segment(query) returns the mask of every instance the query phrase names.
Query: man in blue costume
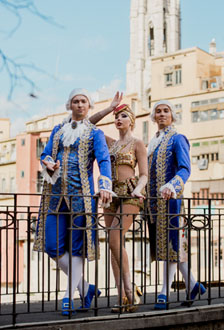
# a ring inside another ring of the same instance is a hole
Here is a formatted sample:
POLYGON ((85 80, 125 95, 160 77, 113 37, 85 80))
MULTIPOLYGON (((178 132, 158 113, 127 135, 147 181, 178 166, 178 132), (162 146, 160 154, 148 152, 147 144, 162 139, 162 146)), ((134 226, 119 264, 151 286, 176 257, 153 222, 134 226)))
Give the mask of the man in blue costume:
MULTIPOLYGON (((98 187, 101 201, 104 206, 112 201, 111 165, 109 153, 103 132, 100 130, 87 119, 89 109, 93 107, 93 102, 90 95, 86 89, 75 89, 70 94, 66 106, 67 110, 71 110, 73 113, 60 124, 54 127, 49 140, 41 156, 41 161, 43 168, 44 185, 39 217, 34 246, 34 250, 47 252, 50 257, 58 261, 58 265, 68 276, 67 289, 64 297, 62 301, 62 315, 68 315, 71 308, 74 313, 73 298, 76 287, 78 287, 80 294, 84 296, 84 303, 83 307, 89 308, 95 292, 95 287, 82 280, 83 256, 87 257, 89 261, 95 260, 97 247, 95 243, 96 233, 95 219, 93 216, 96 211, 96 206, 95 199, 87 196, 94 195, 93 168, 94 161, 96 158, 100 172, 100 176, 98 180, 98 187), (72 236, 72 243, 71 272, 69 270, 69 243, 70 233, 69 229, 71 216, 73 225, 72 236), (71 289, 69 286, 70 280, 68 275, 71 273, 71 289), (69 301, 69 290, 71 293, 71 301, 69 301), (59 217, 54 213, 59 211, 59 217), (81 287, 84 282, 84 288, 81 287)), ((111 103, 110 107, 115 108, 119 103, 118 92, 111 103)))
POLYGON ((150 142, 148 148, 148 156, 149 166, 147 191, 148 197, 152 198, 149 202, 148 208, 150 216, 149 219, 149 229, 151 253, 151 260, 164 261, 163 278, 163 286, 161 291, 157 298, 157 302, 154 309, 166 309, 167 296, 177 268, 177 262, 179 262, 179 268, 185 280, 186 289, 190 288, 190 300, 193 301, 199 292, 202 294, 206 291, 203 285, 195 280, 191 272, 188 282, 187 244, 179 236, 179 230, 174 228, 179 228, 181 219, 177 216, 181 210, 181 198, 183 194, 184 186, 190 175, 190 171, 189 142, 185 136, 177 133, 173 124, 176 120, 176 116, 173 105, 169 101, 163 100, 155 104, 150 118, 157 123, 158 129, 156 134, 150 142), (169 228, 173 228, 167 232, 167 213, 173 214, 169 219, 169 228), (167 268, 169 282, 167 287, 167 268), (167 210, 167 200, 169 205, 167 210))

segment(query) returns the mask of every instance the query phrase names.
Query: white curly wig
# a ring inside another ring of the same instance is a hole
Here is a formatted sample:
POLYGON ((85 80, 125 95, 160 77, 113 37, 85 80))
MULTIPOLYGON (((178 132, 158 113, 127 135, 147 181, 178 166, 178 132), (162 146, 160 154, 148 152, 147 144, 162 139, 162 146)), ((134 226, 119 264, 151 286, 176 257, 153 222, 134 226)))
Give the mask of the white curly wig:
POLYGON ((73 89, 69 95, 68 101, 66 103, 66 108, 67 110, 71 110, 71 100, 77 95, 83 95, 88 99, 90 106, 90 108, 93 108, 94 107, 94 103, 93 99, 92 99, 90 94, 86 89, 80 88, 75 88, 77 89, 73 89))

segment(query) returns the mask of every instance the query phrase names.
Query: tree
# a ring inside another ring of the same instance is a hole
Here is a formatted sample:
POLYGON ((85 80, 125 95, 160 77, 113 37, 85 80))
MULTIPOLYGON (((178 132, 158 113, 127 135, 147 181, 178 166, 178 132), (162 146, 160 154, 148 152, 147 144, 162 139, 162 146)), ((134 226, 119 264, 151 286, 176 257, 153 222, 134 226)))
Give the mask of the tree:
MULTIPOLYGON (((28 84, 30 91, 30 97, 36 97, 35 92, 37 88, 36 84, 30 77, 27 72, 28 69, 38 71, 44 74, 49 74, 37 66, 32 64, 24 63, 12 57, 8 54, 4 50, 0 48, 0 72, 6 72, 9 78, 10 84, 8 96, 9 101, 12 97, 14 90, 23 83, 28 84)), ((13 28, 7 33, 10 38, 19 28, 22 22, 22 16, 25 10, 26 11, 33 15, 38 17, 48 23, 56 25, 62 27, 57 23, 55 22, 53 18, 45 15, 38 10, 33 0, 0 0, 0 6, 2 7, 13 15, 15 20, 15 24, 13 28)))

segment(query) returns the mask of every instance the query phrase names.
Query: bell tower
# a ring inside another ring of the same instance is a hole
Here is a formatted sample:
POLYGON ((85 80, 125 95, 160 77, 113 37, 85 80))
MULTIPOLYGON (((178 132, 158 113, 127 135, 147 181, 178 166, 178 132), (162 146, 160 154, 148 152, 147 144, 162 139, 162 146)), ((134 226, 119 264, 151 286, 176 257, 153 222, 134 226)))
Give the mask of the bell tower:
POLYGON ((151 58, 154 56, 158 56, 174 52, 180 49, 180 0, 131 0, 130 17, 130 57, 127 64, 126 85, 126 90, 127 94, 138 93, 138 96, 142 101, 143 106, 147 109, 149 107, 149 103, 151 87, 151 58))

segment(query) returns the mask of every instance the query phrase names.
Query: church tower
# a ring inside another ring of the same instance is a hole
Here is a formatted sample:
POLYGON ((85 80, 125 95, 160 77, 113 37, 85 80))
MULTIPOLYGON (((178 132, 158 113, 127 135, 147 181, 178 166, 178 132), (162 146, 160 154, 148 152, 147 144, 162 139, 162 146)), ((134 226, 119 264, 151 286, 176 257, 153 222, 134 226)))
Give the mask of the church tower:
POLYGON ((126 89, 127 94, 138 93, 138 97, 142 100, 143 107, 147 109, 150 102, 151 78, 151 59, 152 57, 174 52, 180 49, 180 0, 131 0, 130 17, 130 57, 127 64, 126 89))

